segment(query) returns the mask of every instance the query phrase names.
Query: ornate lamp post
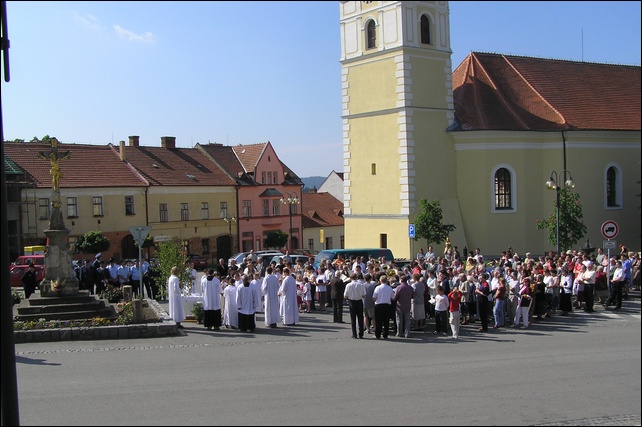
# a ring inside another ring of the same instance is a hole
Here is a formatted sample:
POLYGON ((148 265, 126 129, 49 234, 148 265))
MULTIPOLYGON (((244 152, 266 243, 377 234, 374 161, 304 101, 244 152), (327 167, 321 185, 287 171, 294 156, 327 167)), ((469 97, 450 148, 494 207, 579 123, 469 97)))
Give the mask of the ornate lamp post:
POLYGON ((226 217, 222 218, 224 221, 228 223, 228 227, 230 239, 230 244, 231 248, 229 249, 233 250, 233 239, 232 235, 231 230, 232 223, 236 223, 237 219, 234 216, 230 217, 224 216, 226 217))
MULTIPOLYGON (((556 171, 552 171, 549 179, 546 183, 547 188, 556 191, 556 233, 557 249, 557 253, 559 256, 561 252, 560 243, 560 190, 559 179, 560 177, 556 171)), ((569 171, 567 170, 563 170, 559 173, 562 173, 565 179, 567 172, 569 178, 564 180, 564 188, 573 188, 575 184, 569 171)))
POLYGON ((288 205, 289 221, 289 243, 290 251, 292 252, 294 248, 292 246, 292 221, 293 207, 300 203, 300 200, 296 194, 297 193, 286 193, 281 197, 280 202, 283 204, 288 205))

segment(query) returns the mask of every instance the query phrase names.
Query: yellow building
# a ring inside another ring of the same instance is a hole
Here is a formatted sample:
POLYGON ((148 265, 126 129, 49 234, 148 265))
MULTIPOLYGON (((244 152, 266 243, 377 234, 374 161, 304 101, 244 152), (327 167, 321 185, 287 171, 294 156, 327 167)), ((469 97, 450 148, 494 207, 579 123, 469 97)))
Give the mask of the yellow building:
POLYGON ((548 191, 545 184, 554 174, 570 171, 580 195, 588 237, 595 247, 603 240, 599 226, 606 220, 615 220, 620 226, 619 240, 635 251, 640 249, 640 162, 640 67, 620 66, 473 53, 452 73, 448 2, 408 1, 344 2, 340 6, 344 154, 345 247, 389 247, 396 257, 412 257, 426 242, 409 239, 409 227, 416 217, 420 199, 440 201, 444 222, 457 226, 449 239, 461 249, 480 247, 482 252, 493 256, 510 247, 519 252, 543 253, 553 249, 548 240, 548 232, 536 228, 536 220, 546 218, 554 211, 555 191, 548 191))

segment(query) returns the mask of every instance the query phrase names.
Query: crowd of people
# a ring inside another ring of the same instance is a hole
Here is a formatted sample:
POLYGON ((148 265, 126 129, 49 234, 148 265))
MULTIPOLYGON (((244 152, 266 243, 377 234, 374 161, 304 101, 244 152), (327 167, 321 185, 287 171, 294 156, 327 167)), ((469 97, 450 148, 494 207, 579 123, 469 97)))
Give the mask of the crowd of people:
MULTIPOLYGON (((596 301, 608 308, 619 309, 631 289, 640 289, 640 255, 623 247, 618 255, 608 258, 600 248, 595 255, 570 250, 560 254, 551 253, 535 258, 528 252, 522 257, 509 248, 497 259, 487 262, 479 248, 462 258, 457 248, 447 242, 444 254, 436 255, 431 245, 425 253, 422 248, 411 262, 402 267, 386 260, 360 257, 338 258, 332 262, 322 262, 316 269, 312 261, 291 263, 286 257, 264 269, 261 262, 249 256, 239 266, 233 261, 229 267, 220 259, 217 269, 208 269, 199 284, 204 312, 204 326, 209 330, 219 330, 223 327, 252 332, 256 327, 255 313, 264 312, 265 327, 276 328, 278 324, 293 326, 300 322, 300 315, 331 308, 334 323, 343 323, 344 305, 348 308, 352 339, 363 339, 365 334, 371 334, 377 339, 388 339, 390 334, 408 338, 411 330, 426 330, 428 319, 434 319, 434 333, 459 338, 460 326, 479 322, 478 332, 487 332, 489 328, 518 327, 528 328, 532 321, 539 321, 557 314, 568 315, 577 309, 592 312, 596 301)), ((170 316, 180 327, 186 317, 180 297, 183 293, 175 268, 168 282, 170 316)))

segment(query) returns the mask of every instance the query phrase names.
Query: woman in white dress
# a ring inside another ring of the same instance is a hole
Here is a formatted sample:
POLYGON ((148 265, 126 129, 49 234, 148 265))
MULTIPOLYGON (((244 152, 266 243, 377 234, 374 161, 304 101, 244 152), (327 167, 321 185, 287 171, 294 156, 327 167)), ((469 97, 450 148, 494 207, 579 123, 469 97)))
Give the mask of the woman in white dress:
POLYGON ((178 267, 174 266, 171 270, 171 274, 167 283, 169 306, 169 315, 176 323, 178 328, 183 329, 183 327, 180 323, 186 319, 181 295, 182 289, 179 279, 177 275, 178 271, 178 267))

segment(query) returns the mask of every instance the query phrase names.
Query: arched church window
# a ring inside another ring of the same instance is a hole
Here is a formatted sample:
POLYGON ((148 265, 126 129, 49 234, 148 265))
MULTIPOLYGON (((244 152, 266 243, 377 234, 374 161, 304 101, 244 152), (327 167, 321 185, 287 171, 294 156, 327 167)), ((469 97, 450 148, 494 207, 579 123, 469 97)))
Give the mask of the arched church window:
POLYGON ((367 38, 366 45, 366 49, 372 49, 376 47, 376 25, 374 21, 375 20, 370 20, 367 24, 366 28, 367 38))
POLYGON ((431 33, 430 20, 427 15, 422 15, 420 21, 420 27, 421 35, 420 39, 422 44, 431 44, 431 33))
POLYGON ((607 167, 606 174, 605 190, 606 200, 606 208, 622 208, 622 192, 621 188, 622 184, 621 176, 621 172, 617 166, 612 165, 607 167))
POLYGON ((512 182, 510 172, 505 168, 500 168, 496 171, 494 180, 495 208, 497 210, 503 210, 512 209, 512 182))

